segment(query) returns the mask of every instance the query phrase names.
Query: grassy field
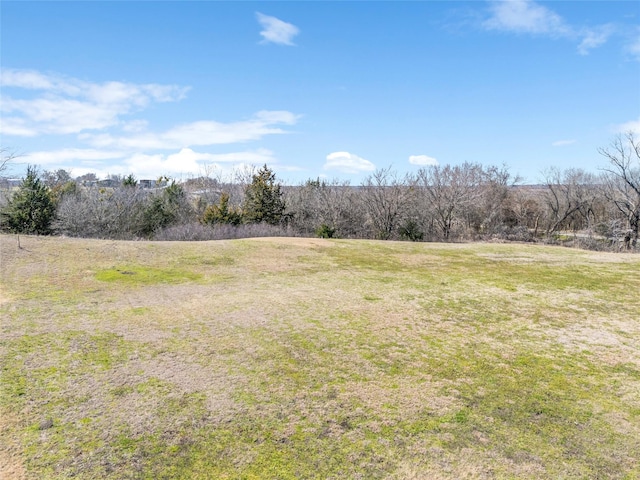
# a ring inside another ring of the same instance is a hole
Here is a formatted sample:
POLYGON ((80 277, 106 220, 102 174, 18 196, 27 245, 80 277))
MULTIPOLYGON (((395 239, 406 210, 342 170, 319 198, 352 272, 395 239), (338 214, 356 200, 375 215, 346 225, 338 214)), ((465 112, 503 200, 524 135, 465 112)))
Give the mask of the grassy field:
POLYGON ((0 479, 295 479, 299 478, 370 479, 638 479, 640 475, 640 257, 528 245, 479 244, 465 245, 307 239, 259 239, 192 243, 125 242, 27 237, 0 236, 2 281, 0 293, 0 479))

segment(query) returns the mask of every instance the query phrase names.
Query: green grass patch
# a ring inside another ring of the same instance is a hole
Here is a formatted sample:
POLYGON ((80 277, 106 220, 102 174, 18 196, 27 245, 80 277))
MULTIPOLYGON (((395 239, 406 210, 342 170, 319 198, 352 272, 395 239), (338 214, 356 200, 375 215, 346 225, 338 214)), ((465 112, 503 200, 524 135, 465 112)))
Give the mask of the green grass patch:
POLYGON ((172 284, 199 281, 204 275, 185 270, 174 268, 162 268, 146 267, 131 265, 124 266, 114 267, 96 272, 95 277, 97 280, 105 282, 115 282, 130 285, 172 284))

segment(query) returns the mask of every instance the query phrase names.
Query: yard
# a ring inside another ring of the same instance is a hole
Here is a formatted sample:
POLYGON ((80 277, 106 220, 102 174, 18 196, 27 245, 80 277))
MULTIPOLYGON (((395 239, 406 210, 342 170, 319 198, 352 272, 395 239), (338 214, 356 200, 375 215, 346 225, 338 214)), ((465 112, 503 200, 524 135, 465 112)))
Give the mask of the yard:
POLYGON ((532 245, 508 244, 451 244, 279 238, 203 242, 131 242, 38 237, 1 236, 0 349, 0 477, 12 479, 161 479, 295 479, 299 478, 490 479, 637 479, 640 473, 640 256, 532 245))

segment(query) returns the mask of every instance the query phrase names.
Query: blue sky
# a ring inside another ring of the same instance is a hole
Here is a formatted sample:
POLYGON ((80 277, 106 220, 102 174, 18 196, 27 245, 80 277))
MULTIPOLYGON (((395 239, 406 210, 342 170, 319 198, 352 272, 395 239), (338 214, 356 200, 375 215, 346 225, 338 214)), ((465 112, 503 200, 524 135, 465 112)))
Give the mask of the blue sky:
POLYGON ((168 175, 182 179, 208 173, 225 177, 247 165, 269 164, 283 182, 296 183, 316 177, 339 178, 356 184, 377 168, 393 167, 398 173, 415 172, 423 165, 473 162, 505 166, 534 184, 548 167, 597 169, 606 162, 597 152, 621 132, 633 130, 640 134, 640 1, 574 1, 554 2, 514 1, 312 2, 244 2, 180 1, 42 2, 0 1, 2 89, 0 127, 2 146, 25 154, 20 160, 50 170, 65 168, 77 176, 91 171, 101 176, 132 173, 140 179, 168 175))

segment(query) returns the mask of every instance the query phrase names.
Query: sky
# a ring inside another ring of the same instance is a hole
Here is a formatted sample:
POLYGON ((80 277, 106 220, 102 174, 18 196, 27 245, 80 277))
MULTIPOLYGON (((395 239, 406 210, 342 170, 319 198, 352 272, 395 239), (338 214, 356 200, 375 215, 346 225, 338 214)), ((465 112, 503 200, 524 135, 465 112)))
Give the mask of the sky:
POLYGON ((153 179, 165 175, 181 180, 206 175, 227 179, 236 171, 267 164, 282 183, 294 184, 316 178, 337 179, 357 184, 377 169, 390 168, 401 176, 431 165, 457 165, 467 162, 506 167, 526 183, 539 183, 549 168, 580 168, 596 172, 607 163, 597 149, 608 147, 617 135, 630 131, 640 132, 640 2, 636 1, 304 1, 177 1, 0 1, 0 141, 3 148, 22 154, 10 174, 21 175, 29 163, 45 170, 66 169, 76 176, 92 172, 103 178, 113 174, 153 179))

